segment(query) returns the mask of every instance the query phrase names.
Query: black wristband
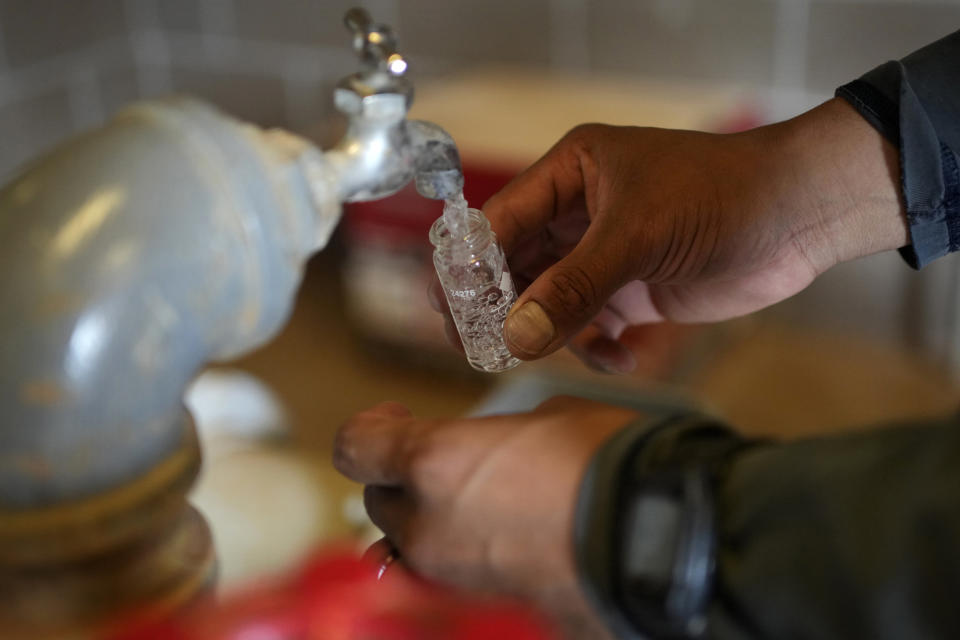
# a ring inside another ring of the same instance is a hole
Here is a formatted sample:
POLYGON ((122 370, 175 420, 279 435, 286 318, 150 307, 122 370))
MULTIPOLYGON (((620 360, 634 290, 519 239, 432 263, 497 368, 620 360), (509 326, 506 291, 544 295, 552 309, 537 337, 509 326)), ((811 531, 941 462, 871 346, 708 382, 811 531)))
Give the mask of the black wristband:
POLYGON ((716 534, 712 491, 713 479, 733 453, 744 446, 743 440, 717 422, 698 414, 676 416, 650 424, 647 420, 633 423, 610 439, 595 456, 582 485, 575 526, 575 545, 579 570, 589 597, 621 638, 697 638, 705 631, 706 612, 712 583, 716 534))

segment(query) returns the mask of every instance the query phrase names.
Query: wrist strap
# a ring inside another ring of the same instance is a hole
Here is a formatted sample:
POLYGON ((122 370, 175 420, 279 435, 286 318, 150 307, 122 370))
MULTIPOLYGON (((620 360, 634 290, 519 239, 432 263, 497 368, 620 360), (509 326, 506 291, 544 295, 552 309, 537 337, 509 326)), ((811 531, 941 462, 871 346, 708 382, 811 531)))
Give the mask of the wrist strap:
POLYGON ((651 424, 648 420, 633 422, 610 439, 594 457, 582 484, 575 525, 575 547, 578 566, 585 590, 620 638, 697 638, 705 631, 707 609, 713 579, 716 532, 713 493, 714 480, 733 453, 745 446, 744 440, 714 420, 696 413, 671 417, 651 424))

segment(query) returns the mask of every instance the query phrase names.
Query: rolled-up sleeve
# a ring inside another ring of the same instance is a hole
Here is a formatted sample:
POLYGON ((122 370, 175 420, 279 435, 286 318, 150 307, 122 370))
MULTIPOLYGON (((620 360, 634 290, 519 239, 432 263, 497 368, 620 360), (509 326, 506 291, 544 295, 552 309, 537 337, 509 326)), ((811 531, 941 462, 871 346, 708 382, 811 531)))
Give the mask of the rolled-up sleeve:
POLYGON ((902 189, 910 232, 910 245, 901 249, 901 254, 912 267, 920 268, 934 260, 960 248, 960 171, 957 164, 960 151, 960 30, 898 61, 887 62, 854 81, 838 88, 836 94, 851 103, 870 123, 900 149, 902 189))

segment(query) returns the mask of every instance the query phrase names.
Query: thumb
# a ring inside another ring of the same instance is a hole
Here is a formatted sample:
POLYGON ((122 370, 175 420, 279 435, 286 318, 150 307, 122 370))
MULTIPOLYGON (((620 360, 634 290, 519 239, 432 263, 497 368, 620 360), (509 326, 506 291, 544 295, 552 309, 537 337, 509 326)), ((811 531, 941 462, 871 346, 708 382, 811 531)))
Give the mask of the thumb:
POLYGON ((597 315, 609 298, 624 284, 610 260, 609 251, 589 240, 596 236, 589 231, 574 250, 543 273, 529 286, 511 310, 504 323, 504 337, 507 347, 518 358, 530 360, 547 355, 562 347, 597 315))

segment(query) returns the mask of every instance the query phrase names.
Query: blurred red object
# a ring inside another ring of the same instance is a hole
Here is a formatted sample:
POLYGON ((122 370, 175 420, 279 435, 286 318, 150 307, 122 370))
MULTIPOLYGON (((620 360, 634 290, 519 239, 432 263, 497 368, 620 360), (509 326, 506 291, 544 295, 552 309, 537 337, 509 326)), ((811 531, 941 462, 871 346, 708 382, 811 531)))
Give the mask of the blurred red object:
POLYGON ((348 553, 328 552, 313 557, 297 575, 215 602, 199 605, 173 620, 149 622, 130 620, 110 640, 489 640, 550 640, 556 638, 538 616, 517 604, 502 600, 472 598, 419 580, 397 567, 392 567, 378 580, 377 567, 348 553))

